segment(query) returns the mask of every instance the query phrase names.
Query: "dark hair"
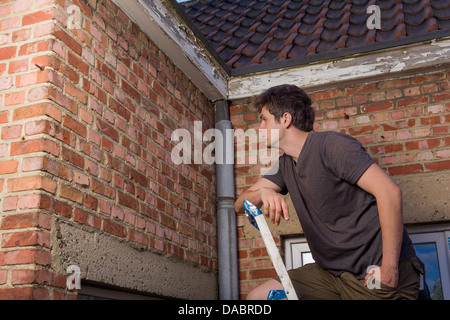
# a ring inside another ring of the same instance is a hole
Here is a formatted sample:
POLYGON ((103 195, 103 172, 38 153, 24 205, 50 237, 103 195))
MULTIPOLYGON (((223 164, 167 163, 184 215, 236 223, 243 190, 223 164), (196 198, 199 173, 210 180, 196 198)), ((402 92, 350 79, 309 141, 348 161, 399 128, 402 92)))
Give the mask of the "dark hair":
POLYGON ((309 132, 313 130, 313 126, 315 115, 314 109, 311 107, 312 101, 308 94, 300 88, 294 85, 283 84, 285 85, 274 86, 268 89, 256 97, 254 105, 260 113, 264 106, 274 116, 276 121, 279 121, 282 115, 286 112, 290 113, 292 117, 293 125, 297 128, 303 131, 309 132))

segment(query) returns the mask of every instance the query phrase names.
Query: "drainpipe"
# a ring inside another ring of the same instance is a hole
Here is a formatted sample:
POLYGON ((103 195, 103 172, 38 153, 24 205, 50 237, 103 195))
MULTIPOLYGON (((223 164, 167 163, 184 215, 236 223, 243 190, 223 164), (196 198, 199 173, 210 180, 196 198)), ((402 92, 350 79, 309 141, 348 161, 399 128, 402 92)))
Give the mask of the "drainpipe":
POLYGON ((216 187, 217 205, 218 252, 219 274, 219 299, 224 300, 238 300, 239 290, 238 285, 238 271, 236 215, 234 205, 235 200, 234 165, 234 137, 231 122, 229 118, 229 105, 227 100, 219 100, 214 103, 215 113, 215 126, 220 132, 223 138, 223 142, 221 150, 217 150, 220 145, 216 144, 216 171, 217 183, 216 187), (220 153, 224 161, 218 161, 220 153))

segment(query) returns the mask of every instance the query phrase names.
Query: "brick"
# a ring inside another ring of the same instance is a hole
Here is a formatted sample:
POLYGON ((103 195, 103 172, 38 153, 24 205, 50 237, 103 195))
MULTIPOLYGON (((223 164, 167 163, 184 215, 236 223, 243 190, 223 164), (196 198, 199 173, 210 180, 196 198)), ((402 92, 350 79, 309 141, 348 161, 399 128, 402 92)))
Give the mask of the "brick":
POLYGON ((443 149, 436 152, 436 157, 441 158, 450 158, 450 149, 443 149))
POLYGON ((345 89, 347 95, 354 95, 360 93, 368 93, 372 92, 376 90, 376 84, 374 83, 370 84, 368 84, 356 87, 348 88, 345 89))
POLYGON ((9 122, 8 121, 9 116, 10 112, 8 111, 4 111, 0 113, 0 124, 5 123, 9 122))
POLYGON ((446 170, 450 169, 450 161, 448 160, 444 161, 426 163, 425 166, 426 169, 431 171, 446 170))
POLYGON ((259 269, 255 270, 252 270, 249 272, 252 279, 261 279, 277 277, 275 276, 277 275, 275 269, 259 269))
POLYGON ((39 121, 34 121, 26 123, 25 126, 25 136, 29 136, 44 133, 46 133, 54 136, 56 131, 55 124, 47 120, 37 120, 39 121))
POLYGON ((14 43, 26 41, 30 39, 32 31, 32 28, 22 28, 18 30, 17 30, 12 33, 12 42, 14 43))
POLYGON ((421 149, 434 148, 438 147, 440 144, 440 139, 429 139, 427 140, 423 140, 413 141, 405 143, 406 150, 412 150, 421 149))
POLYGON ((410 120, 405 120, 397 121, 385 124, 383 124, 383 127, 384 131, 390 131, 402 129, 409 128, 413 127, 415 124, 415 119, 408 119, 410 120))
POLYGON ((15 73, 24 72, 28 70, 28 59, 20 59, 22 60, 12 61, 9 64, 9 66, 8 73, 11 74, 15 73))
POLYGON ((63 147, 62 150, 62 156, 63 160, 67 161, 80 168, 84 168, 84 158, 82 155, 75 152, 67 148, 63 147))
POLYGON ((117 142, 119 141, 119 135, 118 131, 104 121, 98 118, 97 119, 96 124, 98 129, 102 132, 107 136, 111 138, 117 142))
POLYGON ((7 233, 3 233, 2 238, 1 246, 4 248, 16 247, 29 246, 39 246, 49 248, 51 247, 50 238, 50 233, 45 231, 33 230, 23 230, 25 231, 11 232, 7 233))
POLYGON ((136 211, 138 210, 138 203, 136 199, 123 193, 119 191, 117 191, 118 199, 118 203, 130 208, 136 211))
POLYGON ((144 233, 140 232, 130 228, 128 231, 127 239, 134 242, 147 246, 149 241, 149 237, 144 233))
POLYGON ((5 95, 5 106, 9 106, 23 104, 25 101, 25 91, 18 91, 20 92, 16 92, 10 93, 5 95))
POLYGON ((91 190, 95 193, 97 193, 105 196, 111 199, 114 199, 115 197, 116 192, 115 189, 107 185, 106 184, 106 183, 93 178, 91 178, 91 190))
POLYGON ((63 120, 63 125, 68 128, 70 129, 79 135, 84 138, 86 138, 86 128, 84 125, 68 115, 66 115, 63 120))
POLYGON ((40 103, 20 108, 14 110, 13 115, 13 121, 16 121, 35 117, 44 116, 48 116, 54 119, 59 122, 61 121, 61 111, 50 103, 44 102, 45 103, 40 103))
POLYGON ((51 256, 50 252, 39 249, 31 248, 33 249, 27 249, 13 250, 5 252, 4 257, 4 265, 28 264, 36 264, 46 266, 50 266, 51 262, 51 256))
POLYGON ((440 104, 438 105, 436 105, 428 106, 427 109, 426 108, 428 114, 432 114, 441 113, 445 111, 445 109, 444 105, 440 104))
POLYGON ((9 178, 7 183, 8 187, 8 192, 15 192, 31 190, 44 190, 54 194, 56 190, 56 182, 53 180, 45 176, 31 176, 27 177, 23 177, 10 179, 9 178))
POLYGON ((52 46, 52 41, 48 40, 40 40, 38 41, 24 44, 20 46, 18 55, 21 56, 27 56, 33 54, 51 50, 52 46))
POLYGON ((68 52, 67 61, 78 70, 82 72, 84 75, 89 76, 89 66, 78 57, 81 55, 77 56, 70 52, 68 52))
POLYGON ((4 288, 0 289, 0 300, 48 300, 49 294, 48 289, 39 287, 16 287, 12 288, 4 288))
POLYGON ((393 80, 383 81, 378 83, 378 88, 383 89, 389 89, 401 87, 410 85, 410 79, 395 79, 397 80, 393 80))
POLYGON ((118 83, 118 79, 117 72, 108 67, 107 65, 102 63, 101 61, 97 59, 96 63, 97 65, 97 69, 102 72, 103 76, 104 75, 115 83, 118 83))
POLYGON ((53 8, 44 9, 39 11, 24 15, 22 19, 22 25, 24 26, 37 23, 48 20, 52 19, 54 12, 55 8, 51 7, 53 8))
POLYGON ((173 218, 166 216, 168 215, 161 214, 160 216, 160 220, 161 224, 173 230, 176 230, 176 223, 173 218))
POLYGON ((40 194, 28 194, 30 195, 26 195, 20 196, 19 200, 17 204, 18 209, 49 209, 50 207, 50 198, 44 196, 40 194))
POLYGON ((115 222, 107 219, 102 219, 103 226, 102 229, 104 231, 122 238, 125 238, 126 236, 126 228, 118 223, 115 222))
POLYGON ((65 85, 65 92, 77 99, 80 102, 85 105, 87 104, 88 100, 88 95, 82 90, 81 90, 74 85, 73 85, 72 81, 66 80, 65 85))
POLYGON ((411 165, 392 167, 388 168, 389 174, 393 176, 396 175, 409 174, 423 172, 423 166, 420 164, 411 164, 411 165))
POLYGON ((140 103, 141 99, 141 94, 125 81, 122 80, 121 83, 121 87, 124 91, 126 93, 133 99, 138 103, 140 103))
POLYGON ((101 218, 78 208, 74 210, 74 221, 79 222, 85 225, 98 229, 100 229, 101 225, 101 218))
POLYGON ((42 138, 40 139, 26 140, 24 141, 11 143, 11 156, 31 153, 38 152, 46 152, 51 154, 55 156, 59 156, 59 148, 57 144, 53 141, 46 139, 42 138))
POLYGON ((0 285, 2 285, 6 284, 8 277, 8 270, 2 269, 4 270, 0 270, 0 285))
POLYGON ((13 173, 17 172, 19 162, 15 160, 8 160, 6 161, 1 161, 0 164, 0 175, 13 173))
POLYGON ((130 169, 130 177, 132 180, 137 182, 144 187, 148 187, 149 183, 148 178, 143 174, 133 169, 130 169))
POLYGON ((36 227, 37 228, 42 228, 50 230, 52 222, 51 217, 46 214, 38 212, 26 212, 24 213, 10 214, 6 215, 2 218, 0 227, 2 230, 19 229, 36 227))
POLYGON ((61 87, 61 82, 62 76, 58 75, 52 70, 45 69, 44 71, 31 72, 19 75, 16 76, 16 87, 19 88, 25 87, 33 85, 40 84, 47 82, 50 82, 61 87))
POLYGON ((397 107, 401 108, 406 107, 429 103, 429 98, 426 96, 418 96, 420 97, 409 98, 397 100, 397 107))
POLYGON ((61 201, 55 199, 53 205, 53 209, 55 213, 59 214, 64 217, 69 218, 72 216, 72 212, 73 206, 68 203, 61 201))
POLYGON ((368 125, 366 126, 361 126, 349 128, 349 133, 352 135, 358 135, 368 133, 373 133, 378 131, 380 127, 380 125, 368 125))
POLYGON ((450 92, 443 92, 445 93, 434 94, 433 97, 433 101, 436 102, 442 101, 446 101, 450 100, 450 92))
POLYGON ((3 140, 19 138, 21 135, 22 129, 22 125, 15 125, 13 126, 3 127, 1 133, 1 137, 3 140))
POLYGON ((412 83, 415 84, 423 83, 425 82, 436 81, 440 80, 445 79, 445 73, 435 73, 437 74, 426 75, 413 77, 412 79, 412 83))
POLYGON ((347 108, 343 109, 339 109, 337 110, 327 111, 326 114, 328 119, 340 118, 344 118, 346 115, 349 116, 355 115, 357 113, 357 109, 355 108, 347 108))
POLYGON ((4 212, 16 210, 18 205, 18 198, 17 196, 13 196, 11 197, 7 197, 3 198, 3 202, 2 211, 4 212))
POLYGON ((59 191, 59 196, 66 199, 76 202, 81 204, 83 200, 83 194, 81 191, 64 184, 60 184, 59 191))
POLYGON ((11 280, 12 285, 29 284, 49 285, 60 288, 66 288, 66 277, 55 272, 47 270, 39 269, 35 270, 31 269, 16 269, 12 271, 11 280))
POLYGON ((80 43, 75 39, 67 33, 58 27, 57 26, 57 30, 55 30, 54 34, 56 38, 60 40, 64 43, 72 50, 81 57, 82 51, 82 47, 80 43))
POLYGON ((8 47, 0 48, 0 61, 2 61, 14 58, 16 55, 17 50, 17 46, 10 46, 12 47, 8 47))

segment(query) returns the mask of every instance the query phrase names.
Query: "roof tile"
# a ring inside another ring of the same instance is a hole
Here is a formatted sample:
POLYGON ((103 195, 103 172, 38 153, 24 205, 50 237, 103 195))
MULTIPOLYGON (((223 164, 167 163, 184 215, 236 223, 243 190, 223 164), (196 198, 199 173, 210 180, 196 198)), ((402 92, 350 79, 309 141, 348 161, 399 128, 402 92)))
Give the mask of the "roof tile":
POLYGON ((237 68, 291 59, 296 59, 322 53, 335 52, 347 48, 360 48, 365 45, 401 39, 406 37, 423 36, 432 31, 450 30, 450 1, 445 0, 300 0, 193 0, 181 4, 187 14, 230 68, 237 68), (366 24, 370 15, 367 11, 368 6, 376 4, 381 8, 381 30, 368 29, 366 24))

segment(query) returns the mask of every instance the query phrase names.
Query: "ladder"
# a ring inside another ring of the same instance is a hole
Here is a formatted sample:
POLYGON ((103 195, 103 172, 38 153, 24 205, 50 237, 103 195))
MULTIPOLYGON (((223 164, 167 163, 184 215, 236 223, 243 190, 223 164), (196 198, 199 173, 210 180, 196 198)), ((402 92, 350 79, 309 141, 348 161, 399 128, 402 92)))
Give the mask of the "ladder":
POLYGON ((260 231, 262 238, 274 267, 284 289, 284 292, 280 292, 276 290, 271 290, 268 297, 268 300, 277 300, 285 298, 289 300, 298 300, 296 293, 279 252, 278 248, 277 248, 264 216, 259 208, 258 208, 247 200, 245 198, 243 201, 246 215, 253 226, 260 231))

